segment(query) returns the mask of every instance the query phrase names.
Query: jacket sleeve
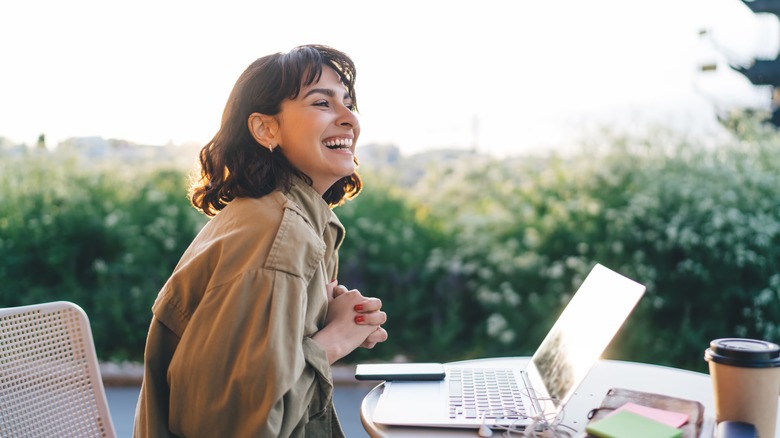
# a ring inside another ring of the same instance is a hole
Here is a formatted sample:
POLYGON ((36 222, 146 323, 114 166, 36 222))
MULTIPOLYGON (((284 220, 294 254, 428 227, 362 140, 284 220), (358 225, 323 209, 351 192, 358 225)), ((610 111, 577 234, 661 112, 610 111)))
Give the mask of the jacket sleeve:
POLYGON ((167 383, 167 366, 180 338, 156 319, 152 318, 144 354, 146 358, 153 358, 153 360, 144 362, 144 376, 135 413, 133 434, 133 438, 176 438, 169 432, 168 425, 169 389, 167 383))
MULTIPOLYGON (((170 363, 167 376, 170 389, 169 429, 177 435, 190 437, 207 436, 250 436, 273 437, 290 436, 304 427, 310 415, 317 415, 317 410, 325 410, 332 393, 332 383, 326 354, 314 341, 305 336, 305 311, 307 304, 307 286, 302 278, 284 272, 264 269, 242 274, 227 283, 207 292, 190 320, 170 363)), ((176 301, 177 294, 167 294, 155 313, 163 322, 168 319, 164 312, 181 312, 182 308, 176 301)))

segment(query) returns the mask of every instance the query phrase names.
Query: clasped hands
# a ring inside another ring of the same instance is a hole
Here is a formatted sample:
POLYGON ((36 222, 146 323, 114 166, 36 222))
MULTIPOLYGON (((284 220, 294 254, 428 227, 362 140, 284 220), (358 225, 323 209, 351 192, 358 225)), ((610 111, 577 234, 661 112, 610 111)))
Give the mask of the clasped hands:
POLYGON ((334 280, 326 285, 329 303, 324 326, 314 337, 322 344, 327 352, 331 364, 345 356, 358 347, 373 348, 377 343, 385 341, 389 334, 380 326, 388 320, 385 312, 381 311, 382 302, 379 298, 365 297, 356 289, 351 290, 334 280))

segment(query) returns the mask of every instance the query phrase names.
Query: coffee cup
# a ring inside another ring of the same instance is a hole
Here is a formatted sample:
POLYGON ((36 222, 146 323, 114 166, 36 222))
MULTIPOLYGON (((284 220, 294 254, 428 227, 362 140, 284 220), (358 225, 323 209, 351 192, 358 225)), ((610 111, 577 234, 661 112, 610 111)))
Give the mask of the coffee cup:
POLYGON ((753 424, 757 428, 759 438, 774 438, 777 420, 778 400, 780 393, 780 346, 771 342, 759 340, 739 338, 724 338, 711 341, 710 346, 705 352, 704 358, 708 362, 714 393, 716 422, 727 421, 735 421, 753 424))

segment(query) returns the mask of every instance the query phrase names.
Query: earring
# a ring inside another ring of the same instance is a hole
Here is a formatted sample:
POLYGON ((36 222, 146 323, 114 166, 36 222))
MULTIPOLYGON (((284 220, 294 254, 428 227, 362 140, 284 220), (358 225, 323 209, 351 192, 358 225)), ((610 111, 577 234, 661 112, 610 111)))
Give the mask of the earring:
POLYGON ((274 143, 269 143, 268 146, 269 151, 273 153, 273 151, 276 146, 274 143))

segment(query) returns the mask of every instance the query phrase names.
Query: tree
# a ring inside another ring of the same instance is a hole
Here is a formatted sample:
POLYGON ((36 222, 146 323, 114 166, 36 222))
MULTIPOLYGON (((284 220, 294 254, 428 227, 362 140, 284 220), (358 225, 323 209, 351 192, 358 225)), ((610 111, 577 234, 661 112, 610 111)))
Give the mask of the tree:
POLYGON ((37 143, 36 144, 36 148, 39 149, 46 149, 45 134, 41 133, 38 137, 37 143))

